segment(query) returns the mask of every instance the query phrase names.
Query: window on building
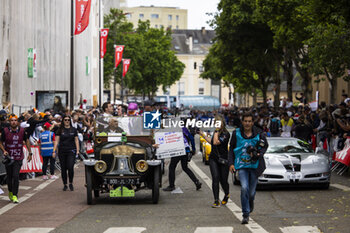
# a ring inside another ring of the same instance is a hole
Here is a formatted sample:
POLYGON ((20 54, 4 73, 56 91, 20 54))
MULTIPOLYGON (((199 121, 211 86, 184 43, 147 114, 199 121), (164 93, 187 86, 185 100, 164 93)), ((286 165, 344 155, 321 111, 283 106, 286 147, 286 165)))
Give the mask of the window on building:
POLYGON ((160 25, 160 28, 164 28, 164 26, 162 25, 160 25))
POLYGON ((165 90, 164 95, 170 95, 170 87, 168 85, 166 88, 166 92, 165 90))
POLYGON ((144 18, 144 14, 140 13, 142 14, 139 14, 139 18, 142 19, 144 18))
POLYGON ((168 20, 172 20, 172 15, 168 15, 168 20))
POLYGON ((194 62, 194 69, 198 68, 197 67, 197 62, 194 62))
POLYGON ((200 81, 199 84, 198 94, 200 95, 204 95, 204 81, 200 81))
POLYGON ((198 42, 198 39, 194 39, 193 42, 194 44, 198 44, 199 40, 198 42))
POLYGON ((168 25, 168 29, 172 30, 170 29, 172 29, 172 25, 168 25))
POLYGON ((156 23, 155 28, 158 28, 158 25, 156 23))
POLYGON ((179 26, 177 24, 176 29, 179 29, 179 26))
POLYGON ((179 18, 179 15, 176 15, 176 19, 178 22, 179 18))
POLYGON ((178 95, 184 95, 185 93, 185 83, 183 82, 179 82, 178 87, 178 95))
POLYGON ((158 19, 159 18, 159 14, 151 14, 151 18, 154 19, 158 19))
POLYGON ((203 65, 200 65, 199 67, 199 71, 200 73, 204 72, 204 68, 203 65))

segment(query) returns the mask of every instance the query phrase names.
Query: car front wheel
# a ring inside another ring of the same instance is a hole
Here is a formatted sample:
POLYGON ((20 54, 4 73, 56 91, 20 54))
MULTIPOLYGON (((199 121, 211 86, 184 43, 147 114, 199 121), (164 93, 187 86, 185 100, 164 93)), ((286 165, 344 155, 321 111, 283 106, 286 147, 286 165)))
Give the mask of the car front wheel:
POLYGON ((92 176, 91 167, 85 166, 86 185, 87 191, 87 204, 90 205, 92 204, 92 176))
POLYGON ((154 166, 154 176, 152 192, 152 200, 153 204, 157 204, 159 200, 159 191, 160 175, 160 166, 156 166, 155 168, 154 166))

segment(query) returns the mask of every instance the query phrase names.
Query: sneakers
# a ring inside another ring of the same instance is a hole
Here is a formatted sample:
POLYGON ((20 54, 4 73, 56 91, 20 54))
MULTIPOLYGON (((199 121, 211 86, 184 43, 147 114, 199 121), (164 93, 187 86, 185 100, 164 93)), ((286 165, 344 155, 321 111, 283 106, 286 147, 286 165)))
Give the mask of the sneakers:
POLYGON ((58 179, 58 177, 54 175, 52 175, 51 174, 50 179, 58 179))
POLYGON ((230 196, 230 194, 226 195, 225 195, 221 203, 221 205, 226 205, 230 196))
POLYGON ((43 175, 43 179, 42 177, 43 180, 48 180, 49 179, 47 175, 43 175))
POLYGON ((12 203, 13 200, 13 193, 11 192, 9 192, 9 198, 12 203))
POLYGON ((67 191, 68 187, 66 184, 65 184, 63 188, 63 191, 67 191))
POLYGON ((17 203, 19 203, 17 196, 13 195, 12 202, 16 204, 17 203))
POLYGON ((249 220, 249 217, 243 217, 241 224, 248 224, 249 220))
POLYGON ((197 191, 201 189, 202 183, 198 181, 194 184, 196 185, 196 189, 197 191))
POLYGON ((163 191, 171 191, 175 190, 175 187, 173 186, 169 186, 165 188, 163 188, 163 191))
POLYGON ((212 205, 212 208, 220 208, 220 204, 219 200, 217 200, 215 201, 214 202, 212 205))
POLYGON ((73 184, 69 184, 69 187, 70 191, 74 191, 74 189, 73 184))

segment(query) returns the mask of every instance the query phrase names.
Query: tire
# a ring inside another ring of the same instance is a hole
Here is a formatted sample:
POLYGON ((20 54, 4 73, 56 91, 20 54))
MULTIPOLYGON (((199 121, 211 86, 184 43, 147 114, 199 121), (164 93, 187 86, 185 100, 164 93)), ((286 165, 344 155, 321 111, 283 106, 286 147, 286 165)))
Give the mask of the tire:
POLYGON ((157 204, 159 200, 159 191, 160 175, 160 166, 155 166, 154 169, 154 176, 152 192, 152 200, 153 204, 157 204))
POLYGON ((85 174, 86 180, 87 196, 87 204, 90 205, 92 204, 92 176, 91 167, 85 166, 85 174))
POLYGON ((94 190, 94 197, 97 198, 100 196, 99 190, 94 190))
POLYGON ((320 183, 319 188, 323 190, 328 190, 330 185, 329 181, 328 183, 321 184, 320 183))

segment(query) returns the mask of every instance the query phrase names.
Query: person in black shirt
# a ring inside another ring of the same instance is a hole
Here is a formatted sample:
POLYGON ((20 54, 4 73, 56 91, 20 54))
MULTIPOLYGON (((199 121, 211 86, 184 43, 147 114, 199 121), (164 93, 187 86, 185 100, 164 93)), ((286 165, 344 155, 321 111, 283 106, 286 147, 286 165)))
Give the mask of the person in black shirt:
POLYGON ((73 184, 75 156, 79 153, 79 143, 77 129, 72 127, 71 120, 71 116, 64 116, 61 125, 56 134, 56 138, 54 146, 53 154, 56 154, 57 148, 58 146, 58 155, 61 167, 61 172, 63 184, 64 184, 63 191, 65 191, 68 189, 67 184, 67 172, 68 170, 69 182, 69 188, 72 192, 74 189, 73 184))
POLYGON ((211 144, 211 152, 209 157, 209 161, 210 169, 212 177, 212 187, 215 203, 211 206, 214 208, 220 207, 219 196, 219 182, 223 189, 225 194, 224 198, 221 203, 222 205, 226 205, 229 197, 229 191, 228 176, 229 172, 228 161, 228 144, 230 137, 230 135, 226 128, 225 122, 224 118, 220 116, 215 117, 216 122, 221 120, 221 127, 216 129, 213 134, 212 138, 205 136, 201 130, 199 133, 206 141, 211 144))
POLYGON ((304 116, 302 115, 301 115, 298 120, 296 125, 292 128, 292 132, 294 132, 294 136, 297 138, 309 143, 311 142, 311 137, 313 133, 313 130, 311 125, 307 122, 306 121, 304 116))

